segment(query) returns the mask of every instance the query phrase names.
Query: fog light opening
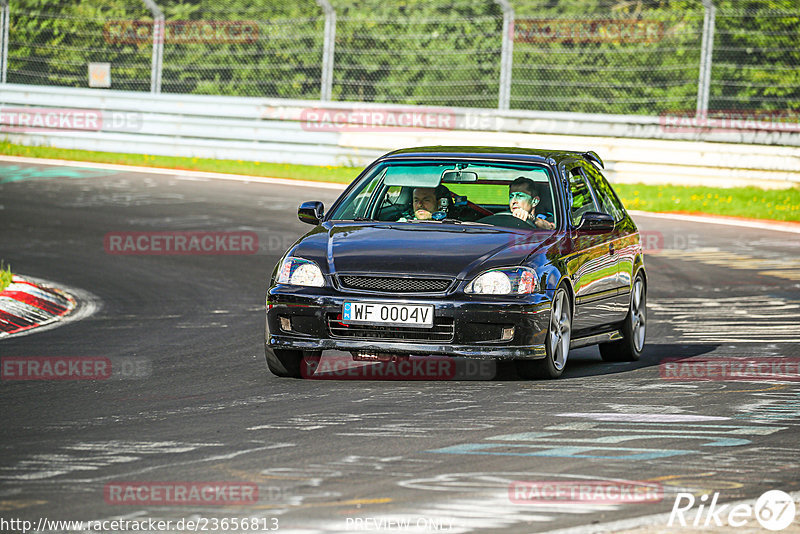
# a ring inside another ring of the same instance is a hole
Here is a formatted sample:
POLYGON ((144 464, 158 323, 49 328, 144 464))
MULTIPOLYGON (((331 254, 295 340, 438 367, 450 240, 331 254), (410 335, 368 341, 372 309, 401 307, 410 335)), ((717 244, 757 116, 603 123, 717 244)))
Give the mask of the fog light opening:
POLYGON ((292 331, 291 319, 288 317, 283 316, 279 316, 280 326, 281 330, 286 331, 292 331))

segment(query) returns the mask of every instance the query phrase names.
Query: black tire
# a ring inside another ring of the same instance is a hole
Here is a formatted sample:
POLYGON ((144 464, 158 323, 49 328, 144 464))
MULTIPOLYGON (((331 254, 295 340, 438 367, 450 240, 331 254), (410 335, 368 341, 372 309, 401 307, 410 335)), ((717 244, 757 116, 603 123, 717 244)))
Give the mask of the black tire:
POLYGON ((266 362, 269 370, 275 375, 281 377, 302 378, 301 369, 303 356, 303 352, 298 350, 291 350, 273 349, 265 345, 265 350, 266 362))
POLYGON ((646 285, 642 274, 638 272, 632 285, 631 298, 627 315, 620 330, 624 338, 618 341, 600 344, 599 348, 602 359, 609 362, 638 361, 644 348, 646 331, 646 285))
POLYGON ((545 345, 546 358, 537 360, 515 360, 518 375, 523 378, 530 379, 536 378, 553 379, 558 378, 562 375, 568 359, 569 347, 571 335, 572 308, 567 290, 562 286, 556 290, 553 300, 545 345))

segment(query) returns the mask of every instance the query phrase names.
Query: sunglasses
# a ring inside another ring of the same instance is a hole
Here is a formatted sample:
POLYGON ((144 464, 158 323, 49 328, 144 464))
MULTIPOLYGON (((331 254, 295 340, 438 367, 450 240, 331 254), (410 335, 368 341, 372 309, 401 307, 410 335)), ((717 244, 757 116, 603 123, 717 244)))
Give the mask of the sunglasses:
POLYGON ((510 202, 516 199, 522 201, 526 201, 530 202, 535 205, 538 204, 538 197, 535 202, 532 195, 522 192, 511 192, 509 195, 509 200, 510 202))

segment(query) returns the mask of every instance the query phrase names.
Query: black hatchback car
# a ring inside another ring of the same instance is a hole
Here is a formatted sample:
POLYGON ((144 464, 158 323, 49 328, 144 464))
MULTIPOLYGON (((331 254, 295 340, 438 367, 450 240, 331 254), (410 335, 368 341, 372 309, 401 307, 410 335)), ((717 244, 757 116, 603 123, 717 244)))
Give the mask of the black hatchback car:
POLYGON ((266 299, 265 359, 272 374, 299 378, 303 359, 319 359, 323 350, 347 351, 357 360, 431 356, 443 356, 514 360, 520 377, 557 378, 562 374, 571 348, 598 344, 602 358, 608 361, 638 360, 645 342, 647 279, 638 229, 600 170, 604 164, 594 152, 565 152, 514 148, 437 146, 398 150, 383 156, 367 167, 326 212, 321 202, 305 202, 298 208, 299 219, 315 227, 290 247, 273 271, 266 299))

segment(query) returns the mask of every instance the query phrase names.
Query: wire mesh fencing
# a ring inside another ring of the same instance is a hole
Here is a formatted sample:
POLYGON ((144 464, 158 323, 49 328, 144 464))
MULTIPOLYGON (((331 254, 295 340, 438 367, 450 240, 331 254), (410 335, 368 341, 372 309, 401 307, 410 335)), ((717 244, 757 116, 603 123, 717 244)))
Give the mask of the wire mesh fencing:
POLYGON ((800 109, 800 12, 795 0, 746 1, 742 0, 408 0, 399 3, 374 0, 277 0, 212 2, 179 0, 155 1, 158 12, 141 0, 79 0, 68 4, 57 0, 11 0, 3 12, 9 28, 3 42, 3 77, 9 83, 80 87, 92 85, 120 90, 442 106, 643 115, 728 112, 795 113, 800 109), (90 65, 108 68, 106 84, 91 84, 90 65))

